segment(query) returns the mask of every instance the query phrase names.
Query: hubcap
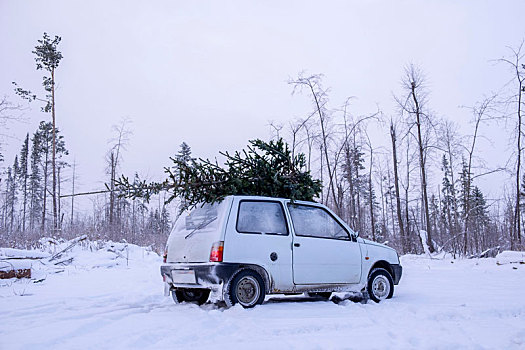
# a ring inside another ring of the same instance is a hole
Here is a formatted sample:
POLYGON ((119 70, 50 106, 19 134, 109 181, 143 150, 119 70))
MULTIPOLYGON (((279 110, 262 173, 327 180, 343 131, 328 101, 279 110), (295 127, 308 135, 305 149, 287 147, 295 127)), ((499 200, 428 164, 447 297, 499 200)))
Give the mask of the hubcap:
POLYGON ((388 280, 385 276, 381 275, 379 275, 374 278, 372 285, 372 292, 375 297, 380 300, 386 299, 388 296, 390 292, 390 284, 388 280))
POLYGON ((241 305, 248 306, 255 304, 258 300, 260 296, 260 289, 258 281, 254 277, 250 276, 244 276, 238 283, 236 290, 236 295, 237 299, 241 305))

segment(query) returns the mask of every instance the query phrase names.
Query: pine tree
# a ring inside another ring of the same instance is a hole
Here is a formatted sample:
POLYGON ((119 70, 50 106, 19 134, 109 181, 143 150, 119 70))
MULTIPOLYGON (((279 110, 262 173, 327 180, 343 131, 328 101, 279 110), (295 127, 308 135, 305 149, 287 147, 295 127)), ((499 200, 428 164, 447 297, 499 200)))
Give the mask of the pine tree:
MULTIPOLYGON (((185 166, 190 166, 192 162, 196 161, 191 156, 191 147, 184 142, 180 145, 180 149, 178 153, 175 157, 177 164, 182 164, 185 166)), ((181 201, 181 207, 186 207, 187 205, 186 201, 183 198, 181 201)))
POLYGON ((437 239, 440 235, 438 234, 442 232, 440 225, 441 221, 440 219, 441 217, 440 202, 437 197, 433 194, 432 194, 429 201, 429 215, 431 223, 432 231, 439 235, 434 235, 434 239, 435 237, 437 239))
POLYGON ((475 250, 479 252, 484 249, 483 244, 487 229, 490 223, 486 201, 482 192, 476 185, 472 189, 470 198, 471 202, 470 206, 471 227, 473 236, 470 242, 474 241, 475 250))
POLYGON ((349 186, 349 208, 350 222, 351 226, 358 230, 362 231, 364 229, 361 218, 361 197, 366 194, 367 181, 364 174, 361 174, 360 171, 364 170, 364 154, 358 146, 352 146, 348 145, 346 148, 346 153, 343 168, 346 180, 349 186))
MULTIPOLYGON (((50 166, 52 167, 53 148, 55 149, 55 156, 59 158, 68 154, 63 136, 59 135, 59 131, 58 127, 53 133, 53 126, 51 123, 42 121, 40 124, 38 129, 35 134, 34 139, 38 141, 38 150, 41 154, 39 158, 42 177, 43 175, 43 182, 41 190, 42 195, 41 206, 42 210, 41 223, 41 231, 45 231, 45 227, 47 208, 47 195, 48 191, 49 170, 50 166), (53 147, 53 139, 56 141, 56 147, 53 147)), ((53 230, 55 230, 56 226, 53 226, 53 230)))
POLYGON ((22 89, 14 82, 12 83, 16 86, 15 91, 21 97, 30 101, 38 100, 46 104, 42 107, 42 111, 48 113, 50 112, 52 116, 52 143, 51 141, 52 149, 51 159, 52 173, 52 193, 53 215, 53 229, 57 230, 58 219, 56 187, 56 157, 59 150, 58 145, 55 110, 55 71, 63 57, 60 51, 58 51, 58 46, 61 40, 60 36, 56 36, 52 40, 45 31, 42 39, 38 40, 38 44, 32 52, 35 56, 36 66, 36 70, 45 70, 49 75, 43 76, 43 86, 46 93, 45 98, 40 98, 31 91, 22 89))
POLYGON ((452 172, 447 157, 443 154, 442 163, 442 168, 443 174, 441 194, 442 193, 441 203, 442 209, 441 208, 443 226, 448 235, 447 239, 453 239, 456 231, 454 213, 456 212, 455 203, 455 196, 453 183, 451 182, 452 172))
POLYGON ((21 219, 22 223, 22 231, 25 232, 26 228, 26 219, 27 197, 28 193, 27 189, 29 174, 29 132, 26 136, 20 153, 19 172, 19 184, 22 195, 22 215, 21 219))
POLYGON ((42 208, 41 207, 41 203, 43 195, 42 186, 42 173, 40 169, 40 163, 42 158, 43 152, 41 145, 40 133, 36 131, 31 139, 32 143, 30 161, 31 174, 29 178, 29 194, 30 198, 29 203, 29 226, 31 231, 35 228, 35 223, 39 221, 42 208))
POLYGON ((193 160, 194 160, 191 156, 191 148, 184 142, 180 145, 180 149, 178 153, 175 157, 177 161, 181 163, 188 164, 193 160))
POLYGON ((470 181, 471 175, 468 171, 468 166, 464 159, 462 162, 462 169, 460 175, 460 199, 459 204, 461 211, 462 218, 465 229, 463 235, 463 253, 466 254, 467 253, 470 230, 469 227, 470 227, 471 219, 470 200, 472 185, 470 181))
MULTIPOLYGON (((13 235, 13 230, 15 211, 15 204, 17 199, 16 196, 16 173, 10 166, 7 170, 6 189, 6 210, 7 216, 6 214, 7 223, 6 221, 7 232, 13 235)), ((16 165, 16 159, 15 162, 16 165)))
POLYGON ((377 198, 374 187, 372 185, 372 181, 371 177, 366 180, 366 185, 369 187, 364 189, 363 195, 368 205, 370 224, 371 232, 372 236, 372 240, 377 241, 383 241, 385 238, 385 236, 380 223, 377 223, 374 218, 376 214, 377 209, 379 205, 377 201, 377 198))
POLYGON ((170 230, 170 216, 166 206, 163 206, 161 211, 160 214, 159 221, 159 225, 160 233, 163 234, 168 234, 170 230))
POLYGON ((18 194, 17 187, 20 170, 18 159, 18 155, 16 155, 14 160, 12 173, 12 177, 10 186, 9 195, 11 197, 10 208, 10 229, 13 234, 14 231, 14 225, 16 213, 15 209, 18 201, 18 194))

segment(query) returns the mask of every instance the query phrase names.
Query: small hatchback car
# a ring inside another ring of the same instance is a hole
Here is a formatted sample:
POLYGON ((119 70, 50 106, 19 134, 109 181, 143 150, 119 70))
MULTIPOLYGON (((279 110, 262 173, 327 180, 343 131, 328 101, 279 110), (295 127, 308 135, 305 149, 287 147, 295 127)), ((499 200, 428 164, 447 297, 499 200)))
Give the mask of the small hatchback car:
POLYGON ((229 196, 219 203, 201 205, 179 217, 169 237, 161 271, 165 284, 165 295, 171 293, 176 302, 188 301, 203 304, 208 300, 223 301, 230 305, 238 303, 246 308, 261 304, 267 294, 294 294, 305 293, 328 299, 332 292, 361 292, 377 302, 391 297, 402 273, 398 255, 394 249, 359 237, 339 218, 325 206, 317 203, 265 197, 243 196, 229 196))

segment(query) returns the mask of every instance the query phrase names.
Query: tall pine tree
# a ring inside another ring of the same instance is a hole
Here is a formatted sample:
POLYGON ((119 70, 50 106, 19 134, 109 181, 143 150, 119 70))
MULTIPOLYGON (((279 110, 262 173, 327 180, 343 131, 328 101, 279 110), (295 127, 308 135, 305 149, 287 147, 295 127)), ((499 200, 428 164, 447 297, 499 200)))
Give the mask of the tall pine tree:
POLYGON ((56 189, 57 182, 56 159, 57 153, 59 152, 57 134, 55 108, 55 71, 58 67, 60 62, 63 57, 61 52, 57 49, 62 37, 56 36, 52 39, 48 34, 44 32, 42 40, 38 40, 38 44, 32 52, 35 56, 36 65, 36 69, 46 71, 48 75, 44 75, 42 84, 46 93, 45 97, 41 98, 29 90, 21 89, 14 81, 13 83, 16 87, 15 92, 23 98, 32 101, 36 100, 46 103, 42 108, 42 112, 51 113, 52 118, 51 129, 52 140, 51 145, 52 152, 51 156, 52 178, 52 189, 53 219, 53 228, 55 232, 58 227, 57 190, 56 189))
POLYGON ((22 197, 22 214, 21 219, 22 227, 22 231, 25 232, 26 228, 26 211, 27 207, 28 187, 27 189, 29 174, 29 132, 26 136, 20 153, 19 170, 19 186, 21 191, 22 197))

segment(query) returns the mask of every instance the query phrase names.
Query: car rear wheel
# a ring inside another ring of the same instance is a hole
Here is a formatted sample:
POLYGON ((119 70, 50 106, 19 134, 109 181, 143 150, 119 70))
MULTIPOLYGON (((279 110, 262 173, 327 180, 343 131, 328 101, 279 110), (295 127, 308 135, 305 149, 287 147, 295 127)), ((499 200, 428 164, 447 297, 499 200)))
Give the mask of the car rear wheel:
POLYGON ((392 298, 394 290, 394 285, 393 280, 389 272, 382 268, 377 268, 372 270, 369 276, 368 281, 368 292, 370 299, 378 303, 382 300, 392 298))
POLYGON ((205 303, 209 299, 210 290, 206 289, 176 289, 172 294, 174 301, 178 303, 186 302, 195 303, 201 305, 205 303))
POLYGON ((262 304, 265 296, 265 291, 264 282, 261 277, 257 272, 250 270, 243 270, 236 275, 232 281, 229 289, 228 296, 232 305, 239 303, 239 304, 245 308, 251 308, 258 304, 262 304))

